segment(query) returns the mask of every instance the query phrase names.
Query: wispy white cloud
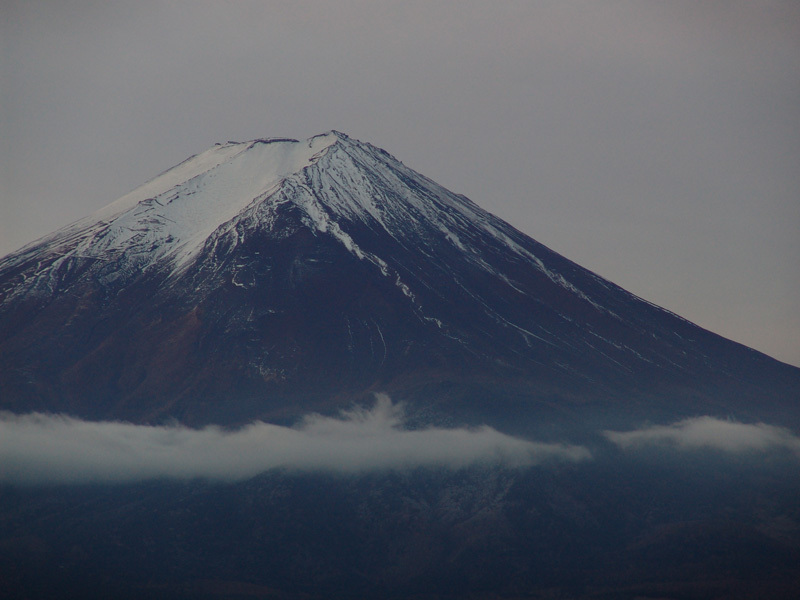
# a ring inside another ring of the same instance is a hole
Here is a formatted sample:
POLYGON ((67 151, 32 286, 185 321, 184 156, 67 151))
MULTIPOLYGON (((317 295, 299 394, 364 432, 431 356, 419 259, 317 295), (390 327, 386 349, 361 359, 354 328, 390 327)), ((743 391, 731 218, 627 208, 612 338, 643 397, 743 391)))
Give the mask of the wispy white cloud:
POLYGON ((42 414, 0 415, 0 481, 20 483, 121 482, 158 478, 201 478, 224 481, 243 480, 272 469, 348 472, 433 466, 460 468, 484 462, 495 462, 510 466, 528 466, 551 460, 577 461, 590 458, 589 450, 579 446, 538 443, 505 435, 489 427, 451 429, 433 428, 410 430, 403 428, 403 408, 382 395, 371 409, 358 408, 342 413, 339 418, 311 414, 294 427, 285 427, 258 422, 234 431, 213 427, 193 429, 182 426, 145 426, 116 422, 91 422, 63 416, 42 414))
POLYGON ((649 445, 670 446, 688 450, 697 449, 713 449, 736 453, 751 451, 786 450, 793 452, 800 456, 800 439, 787 429, 762 423, 747 424, 704 416, 684 420, 665 426, 654 426, 625 432, 609 431, 603 432, 606 438, 622 449, 629 449, 649 445))

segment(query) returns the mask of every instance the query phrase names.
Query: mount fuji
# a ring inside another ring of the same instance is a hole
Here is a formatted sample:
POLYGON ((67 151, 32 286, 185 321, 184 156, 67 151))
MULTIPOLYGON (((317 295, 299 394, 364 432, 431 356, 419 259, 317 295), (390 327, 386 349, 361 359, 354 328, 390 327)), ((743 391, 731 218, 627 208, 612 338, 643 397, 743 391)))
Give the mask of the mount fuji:
POLYGON ((303 141, 280 138, 218 144, 167 171, 102 210, 0 259, 0 408, 17 412, 35 410, 65 413, 84 418, 156 423, 171 419, 193 425, 291 419, 312 410, 330 410, 382 390, 402 399, 426 417, 511 425, 529 417, 585 420, 589 415, 643 420, 704 414, 795 420, 800 371, 700 328, 637 297, 555 253, 463 197, 418 174, 382 150, 334 131, 303 141))
POLYGON ((794 600, 800 596, 800 409, 800 370, 721 337, 635 296, 554 252, 462 197, 413 171, 386 152, 335 131, 303 141, 277 138, 219 144, 163 173, 106 208, 0 259, 0 597, 178 600, 223 598, 455 600, 710 598, 794 600))

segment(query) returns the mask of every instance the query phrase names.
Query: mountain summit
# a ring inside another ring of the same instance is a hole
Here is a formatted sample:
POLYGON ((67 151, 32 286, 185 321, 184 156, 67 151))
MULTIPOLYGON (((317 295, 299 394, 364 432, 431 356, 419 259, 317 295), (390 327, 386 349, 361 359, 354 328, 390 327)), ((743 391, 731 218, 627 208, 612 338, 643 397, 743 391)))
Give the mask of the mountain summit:
POLYGON ((700 328, 637 297, 546 248, 465 198, 413 171, 385 151, 334 131, 302 141, 276 138, 220 144, 181 163, 103 209, 0 260, 0 408, 13 411, 50 410, 91 418, 125 418, 136 422, 241 423, 254 419, 290 419, 309 410, 333 409, 376 391, 387 391, 416 407, 418 414, 494 422, 513 421, 522 414, 559 416, 625 414, 649 419, 662 414, 791 415, 800 390, 800 371, 700 328))

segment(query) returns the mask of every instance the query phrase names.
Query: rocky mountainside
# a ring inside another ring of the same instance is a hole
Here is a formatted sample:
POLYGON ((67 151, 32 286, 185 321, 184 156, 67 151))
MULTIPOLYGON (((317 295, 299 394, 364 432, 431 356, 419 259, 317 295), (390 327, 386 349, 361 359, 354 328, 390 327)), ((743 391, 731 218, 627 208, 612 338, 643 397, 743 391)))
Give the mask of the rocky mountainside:
POLYGON ((16 411, 47 410, 89 418, 124 418, 135 422, 242 423, 257 418, 279 420, 348 403, 376 391, 385 391, 418 407, 421 414, 500 423, 512 413, 582 418, 589 412, 638 416, 713 414, 790 418, 800 390, 800 371, 702 329, 631 294, 558 255, 466 199, 415 172, 384 151, 335 131, 303 141, 275 139, 219 144, 173 168, 95 214, 27 246, 0 260, 0 408, 16 411))

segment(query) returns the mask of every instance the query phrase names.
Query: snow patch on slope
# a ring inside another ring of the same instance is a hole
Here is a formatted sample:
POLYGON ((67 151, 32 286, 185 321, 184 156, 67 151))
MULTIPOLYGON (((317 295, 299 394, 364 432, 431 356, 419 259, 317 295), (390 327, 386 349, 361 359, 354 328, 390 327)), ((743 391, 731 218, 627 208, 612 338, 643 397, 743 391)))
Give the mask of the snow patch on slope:
POLYGON ((177 267, 184 265, 199 252, 206 240, 219 227, 232 219, 253 202, 268 196, 275 191, 284 179, 313 163, 337 139, 334 133, 312 138, 304 143, 284 139, 272 140, 256 140, 244 143, 231 142, 217 146, 190 159, 154 179, 76 225, 90 225, 97 230, 95 235, 85 237, 75 249, 75 254, 90 255, 113 251, 132 253, 146 253, 151 261, 167 256, 174 260, 177 267))
POLYGON ((399 161, 366 144, 349 141, 326 155, 324 161, 307 172, 311 187, 324 197, 324 203, 335 214, 351 221, 359 221, 370 227, 379 226, 406 249, 410 240, 414 240, 417 249, 425 252, 425 245, 433 252, 443 240, 475 265, 501 278, 506 277, 497 271, 484 259, 482 246, 472 243, 471 229, 476 226, 526 261, 531 263, 554 283, 592 305, 595 309, 618 316, 596 302, 562 275, 549 269, 542 260, 511 237, 508 226, 464 197, 453 193, 434 182, 409 169, 399 161), (438 232, 439 239, 430 238, 430 231, 438 232))
POLYGON ((291 196, 293 202, 302 209, 305 215, 305 224, 313 230, 331 235, 339 241, 346 249, 360 260, 366 260, 377 266, 383 276, 394 278, 394 284, 406 298, 410 300, 418 316, 424 320, 432 322, 441 328, 442 324, 440 320, 424 315, 422 308, 416 297, 407 284, 402 281, 400 274, 390 267, 388 263, 375 254, 363 250, 329 213, 325 203, 320 201, 312 188, 293 179, 284 182, 284 186, 293 189, 291 196))

